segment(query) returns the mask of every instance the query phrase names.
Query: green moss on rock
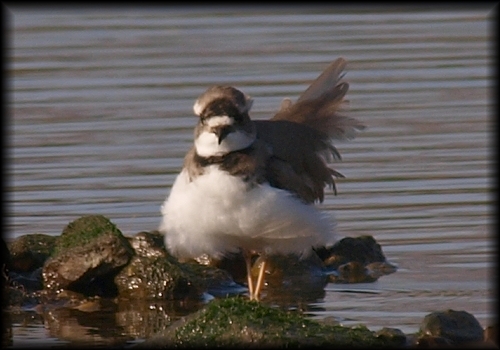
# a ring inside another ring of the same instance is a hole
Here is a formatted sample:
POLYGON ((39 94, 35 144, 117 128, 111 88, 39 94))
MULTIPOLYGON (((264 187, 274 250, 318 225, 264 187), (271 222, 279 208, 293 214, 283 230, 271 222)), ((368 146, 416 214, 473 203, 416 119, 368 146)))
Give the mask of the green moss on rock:
MULTIPOLYGON (((124 240, 126 240, 122 233, 109 219, 102 215, 87 215, 79 218, 70 223, 63 229, 62 233, 58 239, 54 250, 53 255, 56 255, 70 248, 81 246, 83 246, 100 236, 111 233, 124 240)), ((126 245, 130 245, 128 241, 126 245)))
POLYGON ((44 234, 31 234, 27 235, 24 235, 17 238, 8 244, 8 248, 10 253, 8 264, 9 270, 19 272, 27 272, 32 271, 40 267, 42 267, 47 258, 52 254, 56 244, 57 237, 44 234))
POLYGON ((117 293, 116 287, 113 282, 113 278, 130 260, 134 255, 134 251, 128 240, 115 225, 102 215, 90 215, 81 217, 67 225, 58 239, 53 254, 44 264, 42 273, 44 289, 56 292, 63 290, 70 290, 88 296, 114 297, 117 293))
POLYGON ((393 347, 398 346, 386 339, 380 338, 364 326, 351 328, 337 325, 327 325, 306 318, 298 312, 286 311, 242 298, 228 298, 213 301, 200 311, 189 316, 168 328, 166 332, 143 343, 140 347, 275 347, 279 348, 321 346, 364 347, 393 347))

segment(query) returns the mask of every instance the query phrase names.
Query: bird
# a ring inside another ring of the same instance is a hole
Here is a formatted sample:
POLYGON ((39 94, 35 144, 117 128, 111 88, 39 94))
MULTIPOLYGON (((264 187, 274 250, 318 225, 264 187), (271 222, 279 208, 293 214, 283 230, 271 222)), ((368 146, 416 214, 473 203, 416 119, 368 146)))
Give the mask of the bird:
POLYGON ((339 113, 350 85, 342 79, 347 61, 341 57, 331 62, 327 67, 298 98, 295 103, 286 97, 272 119, 252 120, 249 115, 254 99, 231 85, 213 85, 200 95, 194 103, 193 110, 198 119, 194 131, 194 143, 184 157, 183 166, 161 208, 161 222, 158 230, 164 234, 165 244, 170 253, 179 258, 188 259, 204 255, 219 259, 227 254, 241 252, 245 260, 249 300, 260 300, 265 278, 266 258, 273 254, 295 254, 302 258, 309 255, 314 247, 332 245, 337 239, 335 219, 316 205, 324 201, 325 187, 331 187, 337 195, 335 179, 344 176, 328 166, 331 161, 342 159, 332 140, 351 140, 365 127, 359 120, 339 113), (261 262, 256 281, 252 276, 252 254, 259 254, 261 262))

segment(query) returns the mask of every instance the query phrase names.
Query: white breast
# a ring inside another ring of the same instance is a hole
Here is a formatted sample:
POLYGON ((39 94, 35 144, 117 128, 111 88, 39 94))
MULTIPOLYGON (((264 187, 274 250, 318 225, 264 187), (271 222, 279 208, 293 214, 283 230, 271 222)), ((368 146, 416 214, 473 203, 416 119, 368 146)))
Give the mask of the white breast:
POLYGON ((245 131, 235 131, 230 133, 224 138, 220 144, 219 144, 217 136, 213 132, 203 131, 195 140, 195 145, 197 154, 203 157, 221 156, 233 151, 244 149, 250 146, 255 140, 255 136, 244 132, 245 131))
POLYGON ((287 192, 264 184, 251 187, 241 179, 218 169, 216 165, 208 167, 206 173, 189 182, 186 170, 182 171, 177 178, 168 197, 162 207, 163 218, 159 230, 164 232, 166 245, 170 252, 178 256, 187 257, 195 257, 204 253, 217 257, 229 251, 235 251, 239 248, 253 249, 260 252, 301 253, 316 245, 328 245, 334 243, 333 220, 313 206, 304 204, 287 192))

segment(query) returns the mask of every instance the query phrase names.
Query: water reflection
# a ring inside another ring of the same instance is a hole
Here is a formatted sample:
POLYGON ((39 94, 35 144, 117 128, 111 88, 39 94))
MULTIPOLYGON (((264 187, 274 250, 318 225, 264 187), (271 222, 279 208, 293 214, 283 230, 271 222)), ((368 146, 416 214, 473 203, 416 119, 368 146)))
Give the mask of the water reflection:
POLYGON ((15 346, 40 345, 34 343, 35 339, 44 339, 43 344, 47 346, 53 346, 70 344, 80 346, 104 347, 115 346, 121 346, 139 339, 146 339, 165 329, 173 322, 201 308, 204 304, 200 302, 189 302, 191 303, 164 301, 124 300, 114 301, 103 299, 96 302, 90 302, 86 305, 81 305, 76 308, 64 307, 52 307, 48 309, 42 309, 38 307, 35 311, 28 311, 7 313, 9 320, 8 325, 12 325, 13 331, 11 337, 15 346), (93 304, 91 309, 88 304, 93 304))

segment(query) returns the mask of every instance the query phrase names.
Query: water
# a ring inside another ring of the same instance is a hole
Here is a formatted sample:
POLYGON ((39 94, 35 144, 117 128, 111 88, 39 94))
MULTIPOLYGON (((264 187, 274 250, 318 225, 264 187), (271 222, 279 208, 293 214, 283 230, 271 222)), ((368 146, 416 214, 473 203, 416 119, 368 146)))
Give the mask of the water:
MULTIPOLYGON (((340 56, 348 60, 346 79, 350 82, 348 114, 364 122, 368 127, 355 141, 336 144, 344 159, 333 167, 347 177, 338 181, 338 196, 328 193, 322 208, 336 216, 339 232, 344 236, 373 235, 389 260, 400 269, 372 284, 346 285, 327 285, 325 297, 311 306, 310 317, 317 319, 332 317, 346 325, 364 324, 373 330, 393 326, 407 333, 416 332, 425 314, 450 308, 472 312, 484 327, 496 321, 493 273, 495 249, 490 233, 493 219, 491 139, 492 135, 491 68, 490 8, 449 11, 429 10, 334 8, 289 9, 267 8, 130 8, 39 9, 11 8, 7 96, 9 104, 6 199, 7 239, 33 233, 59 235, 68 223, 85 214, 106 214, 126 235, 157 228, 160 218, 159 209, 182 164, 182 158, 192 142, 193 102, 209 85, 221 83, 234 85, 254 97, 253 119, 267 119, 275 113, 284 97, 296 98, 331 61, 340 56)), ((65 332, 58 332, 51 321, 35 313, 13 320, 13 346, 40 341, 46 345, 63 344, 73 339, 65 332)), ((148 332, 125 332, 122 327, 98 339, 141 340, 148 332)), ((95 334, 96 329, 71 321, 66 329, 95 334)))

